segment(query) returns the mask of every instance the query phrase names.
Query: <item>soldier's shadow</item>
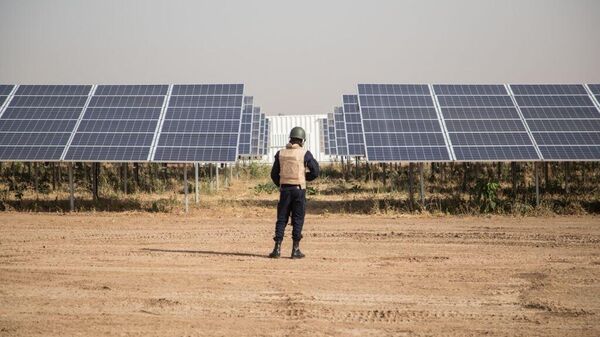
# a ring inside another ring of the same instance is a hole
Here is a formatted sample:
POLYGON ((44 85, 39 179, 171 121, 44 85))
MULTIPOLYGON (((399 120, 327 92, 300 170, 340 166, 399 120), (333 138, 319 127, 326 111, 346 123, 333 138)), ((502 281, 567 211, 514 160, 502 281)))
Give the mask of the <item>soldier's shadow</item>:
POLYGON ((236 252, 221 252, 217 251, 199 250, 185 250, 165 249, 143 248, 142 251, 158 252, 169 253, 181 253, 192 254, 209 255, 232 256, 251 257, 266 258, 270 258, 266 255, 263 255, 250 253, 236 252))

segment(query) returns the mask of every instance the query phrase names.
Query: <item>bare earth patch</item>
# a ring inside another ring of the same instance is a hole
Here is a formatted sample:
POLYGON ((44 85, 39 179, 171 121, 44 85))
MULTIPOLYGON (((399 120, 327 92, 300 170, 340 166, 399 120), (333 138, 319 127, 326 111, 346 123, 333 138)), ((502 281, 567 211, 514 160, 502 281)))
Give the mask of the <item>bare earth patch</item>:
POLYGON ((291 246, 289 236, 284 243, 284 258, 272 260, 265 257, 272 247, 273 212, 251 210, 243 214, 199 209, 190 214, 102 213, 69 215, 0 213, 0 336, 99 336, 103 335, 136 336, 539 336, 600 336, 600 217, 515 218, 511 217, 398 217, 347 215, 308 215, 302 247, 308 258, 298 261, 287 259, 291 246))

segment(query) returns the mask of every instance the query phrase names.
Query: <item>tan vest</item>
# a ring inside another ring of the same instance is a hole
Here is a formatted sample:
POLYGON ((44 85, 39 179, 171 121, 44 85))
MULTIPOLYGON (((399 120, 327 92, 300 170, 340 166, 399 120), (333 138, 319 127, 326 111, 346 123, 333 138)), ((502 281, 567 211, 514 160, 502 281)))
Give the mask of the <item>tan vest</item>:
POLYGON ((304 157, 307 151, 298 144, 290 144, 288 143, 285 149, 279 150, 280 176, 280 184, 300 185, 304 190, 306 187, 305 175, 306 171, 304 164, 304 157))

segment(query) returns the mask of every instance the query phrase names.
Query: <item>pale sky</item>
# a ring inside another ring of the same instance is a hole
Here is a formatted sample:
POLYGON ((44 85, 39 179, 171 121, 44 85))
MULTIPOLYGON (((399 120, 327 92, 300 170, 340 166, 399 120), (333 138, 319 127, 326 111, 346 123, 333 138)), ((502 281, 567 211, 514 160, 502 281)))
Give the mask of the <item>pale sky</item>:
POLYGON ((305 114, 326 113, 341 102, 341 94, 356 92, 356 83, 600 83, 600 1, 596 0, 463 0, 315 1, 256 0, 214 1, 38 0, 0 0, 0 84, 92 84, 245 83, 247 93, 269 114, 305 114))

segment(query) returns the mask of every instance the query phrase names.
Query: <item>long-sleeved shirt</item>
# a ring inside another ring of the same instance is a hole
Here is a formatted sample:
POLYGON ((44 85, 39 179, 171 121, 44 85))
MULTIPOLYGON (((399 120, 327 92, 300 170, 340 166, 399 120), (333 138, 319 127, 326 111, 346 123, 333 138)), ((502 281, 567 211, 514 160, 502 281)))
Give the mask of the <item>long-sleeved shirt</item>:
MULTIPOLYGON (((306 181, 313 181, 318 177, 320 170, 318 162, 315 159, 310 151, 306 151, 304 158, 304 166, 310 171, 305 173, 305 177, 306 181)), ((280 186, 280 173, 279 150, 275 156, 275 160, 272 167, 271 174, 271 178, 275 185, 280 186)))

